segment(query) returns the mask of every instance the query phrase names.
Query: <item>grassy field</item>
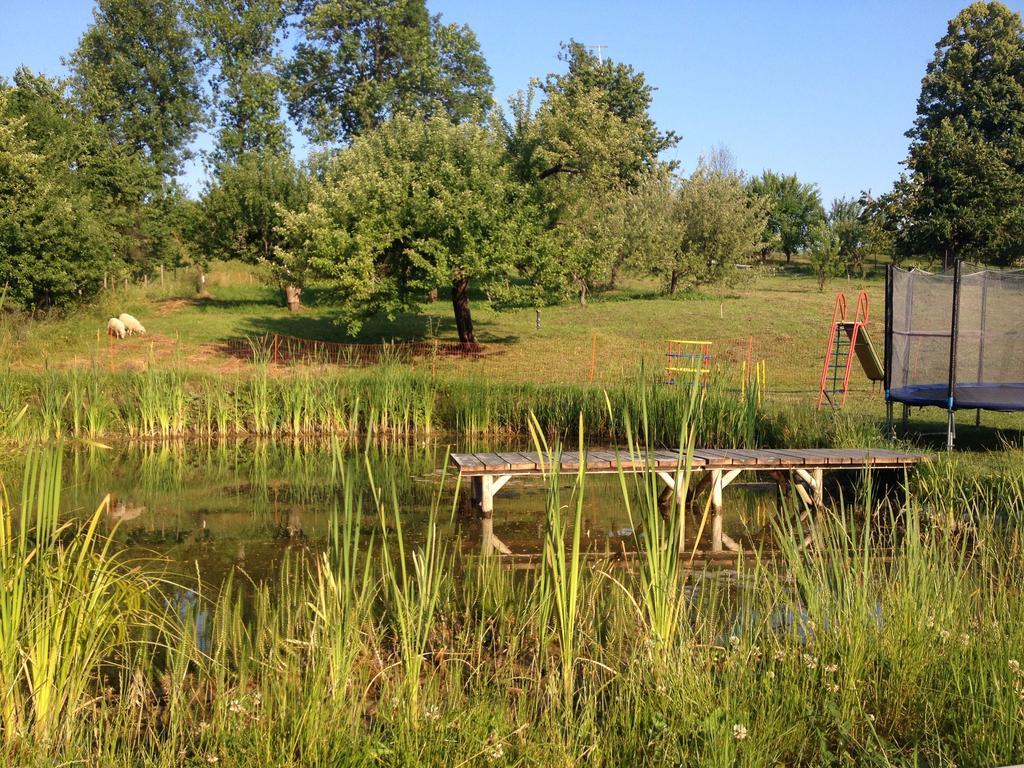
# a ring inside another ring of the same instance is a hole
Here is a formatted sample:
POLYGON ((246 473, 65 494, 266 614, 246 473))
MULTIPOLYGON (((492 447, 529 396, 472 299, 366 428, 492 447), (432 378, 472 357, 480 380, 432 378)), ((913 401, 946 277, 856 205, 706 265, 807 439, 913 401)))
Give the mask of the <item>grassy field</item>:
MULTIPOLYGON (((672 298, 661 295, 654 285, 633 281, 582 306, 573 303, 541 308, 541 328, 537 328, 534 308, 495 312, 481 295, 474 296, 473 310, 478 339, 490 349, 487 359, 457 372, 522 381, 587 382, 596 341, 595 379, 610 382, 635 369, 643 359, 651 366, 662 366, 666 338, 712 340, 715 356, 730 360, 746 356, 750 342, 756 357, 767 360, 772 382, 780 390, 812 391, 816 388, 836 287, 852 293, 867 288, 881 320, 881 280, 843 281, 820 293, 813 279, 797 267, 783 274, 740 273, 737 285, 711 287, 672 298)), ((251 270, 236 264, 221 264, 210 273, 208 298, 196 298, 189 280, 169 278, 167 284, 112 290, 96 305, 61 319, 44 320, 14 331, 9 355, 14 368, 60 367, 94 360, 109 364, 108 344, 103 333, 107 317, 127 310, 141 319, 149 331, 147 338, 130 338, 118 345, 116 362, 217 370, 233 361, 218 354, 225 339, 273 333, 330 341, 457 340, 449 302, 443 297, 417 314, 372 318, 355 339, 333 322, 330 301, 310 288, 304 310, 292 315, 282 305, 278 291, 260 283, 251 270)))
MULTIPOLYGON (((419 362, 445 377, 479 382, 595 384, 616 387, 636 376, 642 364, 651 376, 664 367, 667 338, 710 340, 724 388, 738 388, 743 359, 765 360, 770 402, 799 411, 814 409, 835 294, 842 289, 853 303, 858 290, 867 290, 872 306, 871 331, 877 347, 882 346, 883 282, 881 269, 870 273, 866 279, 838 279, 821 291, 804 265, 778 263, 763 269, 739 272, 733 285, 708 287, 676 297, 660 295, 655 285, 632 281, 584 306, 571 303, 541 308, 539 329, 534 308, 494 311, 482 296, 474 296, 473 311, 479 341, 488 348, 483 360, 419 362)), ((293 315, 283 306, 279 292, 263 283, 251 267, 231 263, 215 265, 208 280, 209 297, 196 298, 189 275, 168 276, 166 283, 110 290, 97 304, 65 317, 25 321, 0 320, 0 364, 12 371, 83 368, 114 371, 167 370, 246 378, 255 367, 226 350, 228 340, 276 333, 310 339, 370 343, 397 340, 457 341, 449 303, 442 298, 416 314, 372 318, 354 339, 335 323, 329 297, 307 289, 305 309, 293 315), (113 343, 103 334, 106 318, 127 310, 145 323, 149 335, 113 343)), ((960 445, 987 448, 1018 446, 1024 420, 1018 415, 984 414, 982 430, 973 429, 973 413, 960 415, 960 445)), ((855 417, 876 424, 885 416, 882 395, 857 368, 853 373, 847 410, 855 417)), ((942 431, 944 415, 939 409, 923 409, 913 413, 913 432, 942 431)), ((271 372, 275 377, 310 374, 308 369, 284 366, 271 372)))

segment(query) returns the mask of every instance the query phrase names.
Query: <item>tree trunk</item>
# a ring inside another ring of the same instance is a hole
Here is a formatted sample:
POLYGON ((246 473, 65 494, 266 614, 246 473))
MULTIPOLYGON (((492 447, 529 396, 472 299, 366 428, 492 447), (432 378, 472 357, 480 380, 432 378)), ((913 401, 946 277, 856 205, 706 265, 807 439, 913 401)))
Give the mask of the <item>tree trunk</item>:
POLYGON ((428 296, 429 302, 434 303, 438 301, 438 290, 435 286, 435 288, 430 289, 428 296))
POLYGON ((301 307, 301 295, 302 289, 294 285, 284 285, 285 300, 289 310, 296 313, 301 307))
POLYGON ((196 281, 196 294, 202 295, 206 293, 206 274, 200 266, 197 270, 196 281))
POLYGON ((454 314, 460 342, 465 345, 476 345, 470 308, 468 294, 469 278, 460 278, 452 284, 452 298, 454 314))
POLYGON ((678 287, 679 272, 677 270, 673 270, 671 273, 669 288, 669 294, 673 296, 676 292, 678 287))

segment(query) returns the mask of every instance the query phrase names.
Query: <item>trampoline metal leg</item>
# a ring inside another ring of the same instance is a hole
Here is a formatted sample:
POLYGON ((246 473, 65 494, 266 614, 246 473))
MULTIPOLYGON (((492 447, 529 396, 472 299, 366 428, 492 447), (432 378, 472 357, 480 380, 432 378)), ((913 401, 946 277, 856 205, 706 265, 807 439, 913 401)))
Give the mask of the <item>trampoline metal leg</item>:
POLYGON ((903 404, 902 409, 902 430, 905 435, 908 430, 909 424, 909 416, 910 408, 908 404, 903 404))
POLYGON ((976 418, 975 423, 976 427, 980 427, 981 413, 981 409, 977 409, 976 412, 976 418))
POLYGON ((947 430, 947 450, 953 450, 955 435, 955 424, 954 411, 950 410, 948 413, 947 430))
POLYGON ((893 416, 893 404, 891 401, 886 403, 886 429, 888 438, 891 439, 895 438, 895 426, 893 416))

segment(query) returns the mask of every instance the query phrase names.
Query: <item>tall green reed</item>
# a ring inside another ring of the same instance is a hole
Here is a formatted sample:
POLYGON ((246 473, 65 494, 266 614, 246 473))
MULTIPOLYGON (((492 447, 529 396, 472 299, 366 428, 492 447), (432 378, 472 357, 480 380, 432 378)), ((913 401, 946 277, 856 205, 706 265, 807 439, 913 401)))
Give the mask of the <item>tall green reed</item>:
POLYGON ((51 745, 64 743, 76 733, 77 718, 90 711, 101 675, 123 675, 139 647, 161 624, 149 598, 155 582, 120 562, 98 530, 109 509, 109 496, 84 522, 59 521, 62 463, 60 450, 29 453, 25 461, 20 509, 13 510, 5 490, 0 487, 0 567, 5 587, 0 593, 0 687, 5 692, 0 708, 4 744, 9 748, 24 743, 51 745))

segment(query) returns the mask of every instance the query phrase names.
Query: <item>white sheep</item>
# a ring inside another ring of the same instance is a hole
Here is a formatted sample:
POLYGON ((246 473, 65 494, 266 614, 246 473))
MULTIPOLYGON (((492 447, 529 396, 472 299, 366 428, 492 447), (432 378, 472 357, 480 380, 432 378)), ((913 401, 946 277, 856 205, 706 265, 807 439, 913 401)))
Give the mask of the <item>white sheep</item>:
POLYGON ((123 324, 126 330, 129 335, 136 334, 141 335, 145 335, 146 331, 143 325, 134 317, 127 313, 122 313, 118 318, 123 324))
POLYGON ((124 324, 119 318, 111 318, 108 320, 107 331, 108 335, 120 339, 124 339, 127 332, 124 324))

